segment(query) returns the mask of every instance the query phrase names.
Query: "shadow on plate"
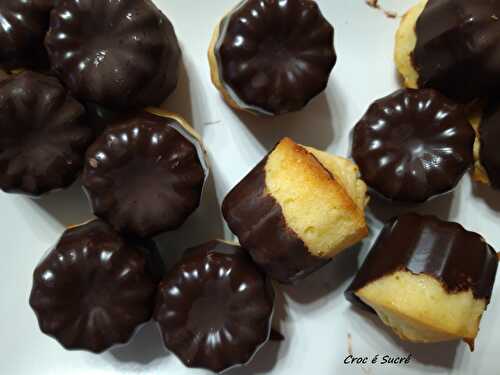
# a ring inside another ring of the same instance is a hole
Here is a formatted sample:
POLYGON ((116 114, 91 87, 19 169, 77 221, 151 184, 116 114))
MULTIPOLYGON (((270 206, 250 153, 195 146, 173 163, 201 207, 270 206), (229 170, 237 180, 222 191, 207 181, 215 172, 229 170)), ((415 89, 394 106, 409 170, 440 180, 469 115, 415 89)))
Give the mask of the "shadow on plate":
MULTIPOLYGON (((401 340, 384 324, 380 320, 375 313, 368 312, 364 310, 351 305, 348 312, 350 314, 354 314, 376 330, 382 335, 385 340, 387 340, 400 347, 402 351, 411 354, 412 361, 416 361, 424 365, 441 367, 442 368, 453 368, 457 350, 460 343, 459 341, 427 344, 417 344, 401 340)), ((362 328, 356 332, 366 332, 362 328)), ((391 353, 379 353, 385 355, 391 355, 391 353)))
POLYGON ((257 116, 252 114, 241 111, 235 111, 236 114, 258 141, 263 145, 266 150, 272 149, 277 142, 286 136, 290 137, 296 142, 321 149, 325 149, 333 142, 334 134, 332 115, 325 91, 321 94, 312 100, 305 108, 300 111, 280 116, 272 117, 257 116))
POLYGON ((167 270, 171 268, 180 258, 184 250, 201 244, 213 239, 224 239, 224 233, 223 224, 217 197, 213 174, 210 174, 207 180, 203 197, 200 206, 188 219, 181 228, 171 232, 167 232, 156 237, 155 240, 158 245, 167 270))
POLYGON ((405 213, 414 212, 425 214, 429 214, 437 216, 446 221, 451 215, 451 211, 454 203, 458 204, 458 200, 454 201, 454 195, 460 196, 456 190, 447 194, 436 197, 422 204, 413 204, 391 203, 375 194, 371 194, 369 206, 369 214, 373 216, 380 221, 384 223, 395 217, 405 213))
POLYGON ((232 375, 251 375, 271 373, 274 368, 275 367, 280 356, 285 356, 290 346, 290 340, 292 335, 290 335, 283 331, 284 327, 284 323, 287 319, 287 304, 285 296, 279 285, 275 285, 275 309, 273 317, 273 328, 284 336, 284 340, 280 341, 269 341, 258 351, 250 362, 246 366, 237 367, 226 372, 223 374, 232 375))
POLYGON ((179 76, 177 86, 174 92, 162 103, 161 107, 167 110, 167 111, 179 114, 186 120, 187 120, 189 124, 193 124, 193 119, 191 98, 190 91, 190 80, 187 69, 186 64, 184 60, 185 56, 184 56, 180 63, 179 70, 179 76))
POLYGON ((473 194, 481 199, 493 210, 500 212, 500 191, 494 189, 490 186, 481 183, 477 183, 473 181, 473 194))
POLYGON ((92 211, 82 187, 80 178, 69 188, 64 190, 56 191, 36 199, 27 198, 29 199, 47 212, 62 225, 66 227, 79 224, 94 218, 92 211))
POLYGON ((159 330, 154 322, 151 321, 140 327, 128 344, 116 348, 112 348, 109 352, 116 359, 121 362, 135 363, 143 365, 148 364, 158 358, 165 357, 169 354, 164 347, 159 330))
POLYGON ((330 298, 338 298, 345 291, 340 287, 358 271, 358 257, 362 244, 358 244, 340 253, 327 264, 319 270, 302 280, 300 280, 294 285, 283 286, 283 289, 290 298, 299 303, 304 304, 312 304, 327 296, 330 298))

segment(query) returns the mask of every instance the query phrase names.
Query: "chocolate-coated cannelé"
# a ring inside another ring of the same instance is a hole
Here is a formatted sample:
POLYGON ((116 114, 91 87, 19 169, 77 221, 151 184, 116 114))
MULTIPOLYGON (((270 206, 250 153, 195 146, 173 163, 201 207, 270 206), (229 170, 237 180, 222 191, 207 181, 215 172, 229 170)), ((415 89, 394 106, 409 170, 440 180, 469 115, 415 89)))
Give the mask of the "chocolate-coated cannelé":
POLYGON ((462 339, 473 349, 481 318, 490 300, 498 265, 497 254, 480 235, 466 230, 459 224, 443 221, 433 216, 423 216, 415 214, 406 214, 389 222, 380 234, 369 254, 346 293, 346 297, 354 303, 360 303, 374 310, 385 324, 392 328, 396 334, 403 339, 415 342, 426 343, 462 339))
POLYGON ((14 192, 37 196, 55 189, 66 188, 74 182, 83 168, 85 150, 92 141, 92 130, 85 125, 84 117, 85 113, 83 106, 70 96, 57 79, 36 73, 26 71, 18 75, 13 75, 0 81, 0 188, 7 192, 14 192))
POLYGON ((403 89, 374 102, 353 130, 352 155, 360 169, 363 180, 376 192, 389 200, 412 203, 421 203, 437 195, 448 192, 454 188, 473 163, 474 132, 467 119, 462 108, 433 89, 403 89))
POLYGON ((334 28, 323 16, 316 2, 309 0, 286 0, 282 1, 264 0, 244 0, 226 15, 216 27, 209 50, 209 58, 212 80, 228 104, 234 108, 262 115, 277 115, 302 109, 310 100, 324 90, 327 85, 330 74, 336 62, 336 55, 334 47, 334 28))
POLYGON ((221 241, 211 241, 186 251, 177 265, 171 270, 160 284, 154 316, 160 327, 166 347, 177 355, 187 367, 205 368, 219 373, 233 366, 244 364, 251 360, 256 351, 269 339, 274 298, 274 293, 270 282, 263 272, 258 269, 246 251, 238 246, 221 241))
POLYGON ((173 26, 167 18, 150 0, 66 0, 59 3, 51 13, 50 29, 45 40, 52 68, 75 96, 85 102, 89 101, 112 108, 121 109, 141 108, 152 105, 159 105, 175 88, 177 84, 180 50, 173 26))
POLYGON ((49 27, 49 17, 51 8, 56 0, 0 0, 0 69, 4 69, 9 70, 23 68, 33 68, 46 69, 48 66, 48 60, 46 51, 44 47, 44 41, 45 35, 49 27))
POLYGON ((413 88, 434 88, 451 98, 464 102, 496 92, 500 86, 500 23, 498 19, 500 12, 500 2, 489 0, 422 0, 404 16, 396 36, 396 48, 395 52, 396 64, 408 87, 413 88))
POLYGON ((83 175, 83 184, 89 196, 95 215, 107 221, 117 230, 124 233, 141 237, 150 237, 161 232, 178 228, 199 205, 203 188, 208 172, 205 155, 198 137, 185 121, 176 115, 152 109, 156 114, 143 111, 126 116, 110 125, 87 150, 86 159, 83 175))
POLYGON ((481 114, 473 117, 472 123, 476 131, 476 141, 474 147, 475 166, 474 175, 474 180, 491 185, 494 189, 500 189, 500 150, 498 146, 498 141, 500 138, 500 102, 497 98, 487 104, 481 114))
POLYGON ((66 230, 56 245, 34 270, 33 285, 30 297, 30 305, 36 313, 41 331, 55 338, 67 349, 76 350, 84 350, 100 353, 114 345, 127 342, 137 327, 151 318, 153 312, 155 295, 160 274, 156 273, 158 256, 152 253, 156 249, 149 249, 148 244, 128 240, 122 237, 103 221, 95 220, 66 230))
POLYGON ((260 266, 273 278, 285 284, 304 277, 328 262, 333 256, 364 238, 368 233, 364 215, 364 209, 367 202, 366 186, 358 177, 358 168, 349 160, 296 144, 290 138, 285 138, 227 195, 223 202, 222 208, 223 214, 230 228, 238 238, 243 247, 249 251, 256 263, 260 266))

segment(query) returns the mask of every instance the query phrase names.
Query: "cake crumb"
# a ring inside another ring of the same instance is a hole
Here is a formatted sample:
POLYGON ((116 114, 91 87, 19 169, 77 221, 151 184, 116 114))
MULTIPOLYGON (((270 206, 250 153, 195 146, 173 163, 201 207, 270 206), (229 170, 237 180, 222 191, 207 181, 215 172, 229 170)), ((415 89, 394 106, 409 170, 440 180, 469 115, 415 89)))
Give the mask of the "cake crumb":
POLYGON ((384 14, 387 17, 393 19, 398 17, 398 13, 394 11, 385 9, 379 4, 379 0, 365 0, 365 3, 369 6, 375 9, 381 10, 384 14))
POLYGON ((389 18, 395 18, 399 15, 396 12, 388 10, 384 10, 385 15, 389 18))
POLYGON ((353 355, 352 344, 352 336, 349 332, 348 334, 347 337, 348 351, 347 349, 348 353, 348 354, 352 356, 353 355))

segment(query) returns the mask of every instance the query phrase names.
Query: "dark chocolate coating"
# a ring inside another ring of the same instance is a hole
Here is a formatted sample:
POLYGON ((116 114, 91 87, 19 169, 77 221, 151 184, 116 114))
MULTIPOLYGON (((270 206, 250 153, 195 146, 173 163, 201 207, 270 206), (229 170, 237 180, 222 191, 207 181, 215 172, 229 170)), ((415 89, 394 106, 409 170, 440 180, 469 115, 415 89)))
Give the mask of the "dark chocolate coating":
POLYGON ((35 269, 33 285, 30 297, 30 304, 37 315, 41 331, 57 340, 67 349, 75 350, 79 349, 100 353, 114 345, 127 342, 137 327, 151 318, 153 310, 157 283, 148 265, 147 255, 143 250, 122 238, 107 223, 97 220, 66 230, 57 244, 35 269))
POLYGON ((178 228, 199 205, 205 177, 205 171, 193 139, 187 137, 178 130, 181 126, 176 120, 157 116, 146 112, 139 112, 108 127, 87 151, 83 179, 83 184, 89 196, 95 215, 107 221, 118 231, 142 237, 149 237, 161 232, 178 228))
POLYGON ((180 261, 160 284, 154 316, 160 327, 166 347, 177 355, 187 367, 210 369, 215 372, 220 372, 234 366, 244 364, 251 360, 256 351, 269 339, 274 299, 274 293, 269 280, 255 265, 244 249, 219 241, 211 241, 197 247, 187 250, 180 261))
POLYGON ((84 101, 94 102, 107 107, 119 109, 141 108, 160 104, 175 88, 177 83, 180 49, 172 24, 150 0, 64 0, 51 12, 50 29, 45 40, 52 68, 74 95, 84 101))
POLYGON ((465 230, 460 224, 440 220, 433 216, 423 216, 415 214, 406 214, 392 220, 384 227, 351 285, 346 292, 346 298, 354 303, 362 303, 354 293, 374 281, 398 271, 408 271, 414 274, 426 274, 440 281, 445 289, 450 293, 454 293, 471 290, 475 298, 490 300, 495 279, 498 263, 497 254, 485 241, 479 234, 465 230))
POLYGON ((281 208, 278 202, 266 192, 265 177, 265 165, 267 161, 267 156, 237 185, 230 191, 223 201, 222 208, 223 215, 231 230, 238 238, 242 246, 249 251, 254 261, 272 278, 282 283, 292 283, 307 276, 327 263, 329 259, 316 257, 311 254, 304 243, 292 229, 288 227, 281 208))
POLYGON ((55 0, 0 0, 0 68, 6 70, 21 68, 48 68, 48 62, 47 54, 44 47, 44 38, 49 26, 49 18, 51 9, 55 0))
POLYGON ((334 47, 334 28, 323 16, 316 2, 309 0, 246 0, 221 21, 219 37, 215 49, 219 75, 225 88, 241 107, 261 114, 274 115, 300 110, 314 97, 326 88, 330 74, 336 62, 336 55, 334 47))
POLYGON ((26 71, 20 74, 12 76, 0 82, 0 187, 3 191, 22 193, 37 196, 52 190, 67 187, 75 181, 83 167, 85 150, 92 141, 92 131, 84 123, 85 110, 81 104, 71 97, 57 79, 36 73, 26 71))
POLYGON ((434 90, 428 89, 415 90, 403 89, 374 102, 356 126, 353 133, 352 155, 360 169, 363 180, 378 193, 387 199, 404 202, 421 203, 432 197, 449 191, 454 188, 472 164, 475 135, 461 107, 434 90))
POLYGON ((496 0, 429 0, 424 10, 417 20, 416 25, 417 42, 412 55, 413 64, 419 75, 418 87, 427 87, 436 89, 451 98, 465 102, 483 96, 500 88, 500 2, 496 0))
POLYGON ((497 99, 489 104, 485 110, 482 117, 479 129, 480 143, 480 160, 487 173, 491 186, 497 189, 500 189, 500 149, 498 143, 500 139, 500 100, 497 99))

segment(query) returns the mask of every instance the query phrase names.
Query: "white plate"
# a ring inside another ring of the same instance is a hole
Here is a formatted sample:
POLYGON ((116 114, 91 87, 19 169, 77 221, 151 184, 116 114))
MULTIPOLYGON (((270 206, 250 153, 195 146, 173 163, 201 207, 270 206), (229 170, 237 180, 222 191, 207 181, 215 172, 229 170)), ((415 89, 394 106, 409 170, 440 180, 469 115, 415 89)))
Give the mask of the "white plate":
MULTIPOLYGON (((224 196, 266 153, 282 137, 287 135, 299 142, 343 155, 347 155, 350 130, 373 100, 390 93, 398 87, 392 56, 394 33, 400 20, 387 18, 381 11, 368 7, 363 0, 319 0, 321 10, 335 26, 335 41, 339 59, 325 94, 318 97, 302 112, 271 120, 237 114, 228 108, 211 84, 206 54, 213 27, 237 0, 156 0, 157 5, 165 12, 174 24, 183 49, 184 65, 179 88, 167 102, 167 108, 180 113, 189 119, 203 136, 211 160, 213 180, 201 208, 179 232, 163 236, 162 242, 174 252, 215 237, 228 236, 217 208, 224 196)), ((422 346, 404 343, 397 339, 375 319, 350 307, 342 294, 381 226, 380 220, 394 215, 397 211, 386 206, 370 211, 371 236, 361 246, 346 252, 329 265, 295 287, 287 287, 278 292, 277 312, 286 341, 266 345, 247 368, 231 370, 230 375, 269 373, 276 375, 340 375, 349 374, 396 375, 436 373, 498 375, 498 344, 500 337, 500 298, 493 298, 482 323, 475 353, 470 353, 465 344, 457 343, 422 346), (410 365, 344 365, 348 349, 348 334, 351 338, 353 355, 372 357, 376 354, 396 356, 412 354, 410 365)), ((0 194, 1 259, 0 266, 0 375, 176 374, 202 374, 206 372, 184 368, 176 358, 164 350, 155 326, 151 323, 141 329, 129 345, 100 355, 65 351, 53 340, 41 333, 27 301, 31 285, 32 271, 42 254, 58 239, 65 225, 77 223, 90 217, 85 197, 77 183, 73 188, 36 201, 20 196, 0 194)), ((419 210, 460 222, 467 228, 482 233, 493 246, 500 246, 500 192, 473 186, 466 176, 455 193, 423 205, 419 210)), ((410 0, 385 0, 381 5, 400 14, 414 2, 410 0)))

